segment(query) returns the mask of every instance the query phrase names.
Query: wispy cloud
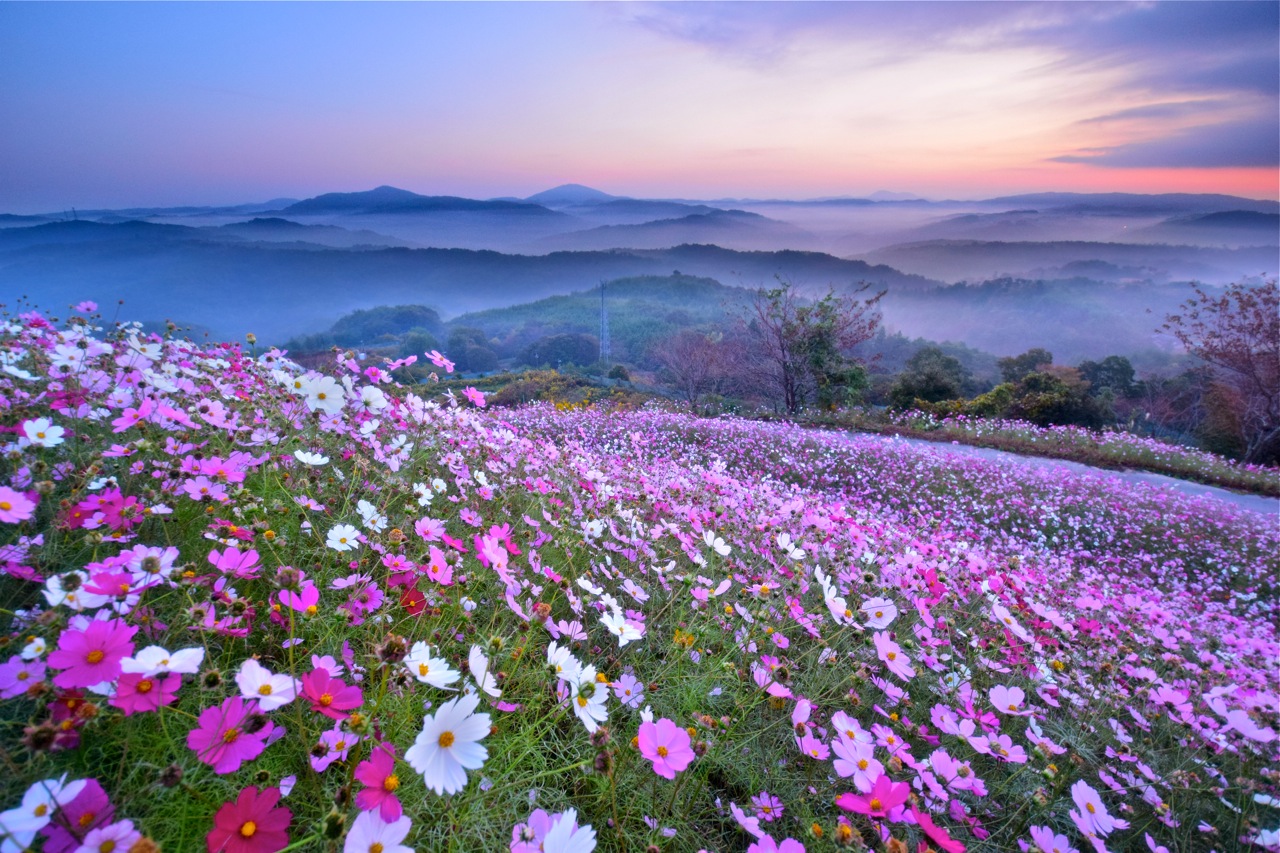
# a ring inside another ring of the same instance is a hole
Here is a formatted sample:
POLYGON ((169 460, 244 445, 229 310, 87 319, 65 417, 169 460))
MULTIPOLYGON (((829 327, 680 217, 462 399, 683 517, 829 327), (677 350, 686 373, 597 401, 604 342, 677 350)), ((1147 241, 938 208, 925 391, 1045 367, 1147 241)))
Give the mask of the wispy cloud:
POLYGON ((1086 164, 1110 168, 1200 168, 1274 168, 1280 166, 1280 138, 1277 134, 1277 124, 1272 120, 1255 118, 1247 120, 1191 127, 1169 135, 1100 149, 1082 149, 1076 153, 1052 158, 1054 162, 1086 164))

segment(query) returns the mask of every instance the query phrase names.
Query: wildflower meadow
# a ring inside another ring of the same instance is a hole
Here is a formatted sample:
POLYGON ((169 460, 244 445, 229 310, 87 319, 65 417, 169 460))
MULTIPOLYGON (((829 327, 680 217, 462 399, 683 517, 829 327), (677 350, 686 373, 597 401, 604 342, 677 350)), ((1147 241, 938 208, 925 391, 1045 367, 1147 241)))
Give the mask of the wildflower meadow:
POLYGON ((61 321, 30 311, 0 325, 0 590, 0 850, 66 853, 341 851, 752 851, 1219 851, 1280 849, 1277 519, 1143 485, 962 459, 949 464, 877 438, 661 411, 561 410, 545 405, 497 411, 474 388, 458 396, 392 379, 407 360, 377 364, 340 353, 328 373, 302 370, 281 353, 144 335, 138 326, 103 328, 87 302, 61 321))

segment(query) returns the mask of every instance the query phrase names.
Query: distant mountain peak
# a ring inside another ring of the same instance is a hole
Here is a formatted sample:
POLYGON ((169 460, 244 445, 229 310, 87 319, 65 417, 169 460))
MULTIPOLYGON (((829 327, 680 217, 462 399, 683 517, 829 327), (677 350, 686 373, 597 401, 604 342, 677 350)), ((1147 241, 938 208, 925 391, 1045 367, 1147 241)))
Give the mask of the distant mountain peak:
POLYGON ((909 192, 900 192, 884 190, 879 190, 868 195, 867 198, 874 201, 909 201, 920 200, 921 197, 909 192))
POLYGON ((586 204, 604 202, 620 198, 580 184, 571 183, 555 187, 528 197, 524 201, 545 205, 563 205, 586 204))

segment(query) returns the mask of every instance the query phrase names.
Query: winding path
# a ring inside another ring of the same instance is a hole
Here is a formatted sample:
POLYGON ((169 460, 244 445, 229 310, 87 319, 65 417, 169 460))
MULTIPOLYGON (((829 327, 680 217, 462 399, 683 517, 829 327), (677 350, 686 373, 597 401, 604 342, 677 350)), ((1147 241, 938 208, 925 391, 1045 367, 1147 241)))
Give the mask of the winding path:
MULTIPOLYGON (((930 449, 943 454, 984 458, 1006 464, 1021 464, 1033 467, 1057 467, 1083 474, 1108 476, 1132 482, 1142 482, 1158 487, 1168 487, 1190 496, 1201 497, 1205 496, 1229 503, 1244 509, 1280 520, 1280 499, 1239 493, 1230 490, 1143 471, 1106 469, 1066 460, 1044 457, 1028 456, 992 449, 947 442, 936 442, 898 436, 879 436, 886 441, 930 449)), ((857 433, 870 436, 875 433, 857 433)))

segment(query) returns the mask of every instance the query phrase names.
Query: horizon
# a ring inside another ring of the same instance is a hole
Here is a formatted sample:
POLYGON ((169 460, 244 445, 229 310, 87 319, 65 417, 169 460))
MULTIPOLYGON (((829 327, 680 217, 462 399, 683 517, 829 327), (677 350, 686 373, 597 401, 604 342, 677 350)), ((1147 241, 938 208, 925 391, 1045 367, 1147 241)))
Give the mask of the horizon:
POLYGON ((0 212, 26 214, 76 209, 230 205, 394 186, 425 195, 520 199, 569 182, 632 198, 767 199, 864 198, 880 190, 957 201, 1044 192, 1214 193, 1280 201, 1280 8, 1273 3, 871 3, 289 4, 0 4, 0 102, 11 122, 0 142, 0 212))

